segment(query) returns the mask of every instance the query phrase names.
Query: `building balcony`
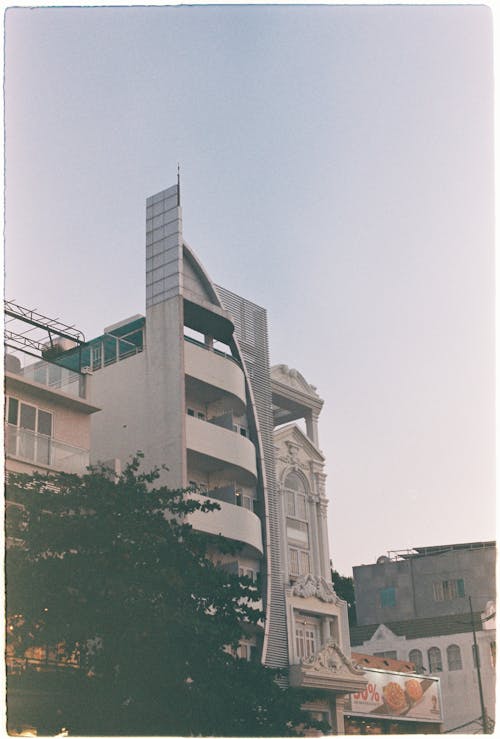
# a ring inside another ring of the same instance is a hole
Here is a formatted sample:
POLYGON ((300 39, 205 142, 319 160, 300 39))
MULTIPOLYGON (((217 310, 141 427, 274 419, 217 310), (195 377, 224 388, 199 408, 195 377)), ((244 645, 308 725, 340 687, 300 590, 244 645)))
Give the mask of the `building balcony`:
MULTIPOLYGON (((261 557, 263 553, 261 522, 257 515, 249 510, 221 500, 215 500, 221 509, 205 513, 198 511, 189 515, 188 522, 196 529, 216 536, 220 535, 247 545, 249 549, 261 557)), ((189 493, 191 497, 203 503, 210 499, 210 495, 202 495, 195 493, 189 493)))
POLYGON ((18 356, 12 355, 7 355, 5 368, 7 374, 34 384, 43 386, 51 390, 73 397, 85 399, 86 395, 85 391, 86 379, 85 375, 50 362, 41 360, 22 366, 18 356))
POLYGON ((211 403, 226 398, 228 404, 234 411, 236 415, 243 415, 246 408, 246 395, 244 374, 238 362, 231 356, 215 349, 209 349, 203 344, 190 337, 185 337, 185 363, 186 387, 189 395, 199 396, 206 403, 211 403))
POLYGON ((5 424, 5 446, 6 456, 38 466, 50 468, 54 471, 61 471, 70 473, 83 474, 90 462, 88 450, 68 445, 49 436, 42 434, 10 424, 5 424))
POLYGON ((255 447, 249 439, 227 428, 190 416, 186 416, 186 442, 188 458, 188 466, 202 470, 207 473, 224 470, 230 478, 234 479, 239 485, 255 486, 257 478, 256 456, 255 447))

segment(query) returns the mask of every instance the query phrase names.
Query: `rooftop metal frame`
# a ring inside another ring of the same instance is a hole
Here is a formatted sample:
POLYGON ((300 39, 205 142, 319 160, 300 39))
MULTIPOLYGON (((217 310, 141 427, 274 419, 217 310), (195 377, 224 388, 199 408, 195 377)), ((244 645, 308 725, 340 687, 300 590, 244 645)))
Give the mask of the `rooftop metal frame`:
POLYGON ((55 339, 64 338, 73 341, 78 347, 85 343, 84 333, 72 325, 65 324, 58 318, 52 318, 45 315, 36 309, 27 308, 19 305, 12 300, 4 301, 5 323, 4 337, 5 345, 12 349, 14 349, 41 359, 43 351, 47 349, 47 345, 53 348, 55 339))

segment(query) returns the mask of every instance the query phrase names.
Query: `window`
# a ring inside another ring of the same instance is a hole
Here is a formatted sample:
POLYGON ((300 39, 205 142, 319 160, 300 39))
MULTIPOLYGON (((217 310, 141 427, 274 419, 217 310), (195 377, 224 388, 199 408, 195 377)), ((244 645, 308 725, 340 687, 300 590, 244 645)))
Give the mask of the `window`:
POLYGON ((237 654, 239 658, 248 661, 252 662, 256 661, 257 653, 256 645, 244 642, 239 644, 237 650, 237 654))
POLYGON ((442 601, 451 600, 465 596, 464 581, 461 579, 452 579, 433 583, 433 596, 435 601, 442 601))
POLYGON ((53 414, 37 407, 20 401, 16 398, 8 397, 7 402, 6 415, 8 423, 6 447, 8 453, 36 462, 49 465, 51 461, 51 448, 50 439, 53 433, 53 414))
POLYGON ((317 648, 319 631, 319 621, 312 617, 301 616, 299 613, 296 619, 296 627, 295 631, 296 641, 296 653, 298 658, 302 659, 310 657, 314 654, 317 648))
POLYGON ((197 412, 197 415, 198 419, 203 420, 205 420, 205 414, 201 412, 197 412))
POLYGON ((429 669, 431 673, 437 672, 441 672, 443 670, 442 665, 441 653, 439 648, 435 647, 431 647, 428 651, 429 669))
POLYGON ((291 472, 287 476, 284 483, 286 500, 287 515, 306 521, 307 519, 306 492, 304 482, 300 476, 295 472, 291 472))
POLYGON ((289 547, 289 569, 291 575, 299 575, 299 565, 298 550, 289 547))
POLYGON ((195 411, 193 409, 189 408, 187 410, 187 415, 193 417, 195 416, 195 411))
POLYGON ((239 570, 239 576, 242 577, 246 577, 250 578, 253 582, 256 582, 257 578, 257 572, 254 570, 250 568, 242 567, 240 565, 239 570))
POLYGON ((415 670, 419 673, 423 671, 423 657, 422 652, 418 649, 412 649, 409 654, 409 661, 415 665, 415 670))
POLYGON ((310 571, 310 560, 309 553, 289 546, 289 567, 290 575, 295 576, 308 574, 310 571))
POLYGON ((286 514, 286 522, 287 538, 289 546, 289 572, 290 576, 304 575, 310 573, 309 533, 305 485, 303 479, 296 472, 290 472, 287 476, 284 483, 284 502, 286 514))
POLYGON ((494 670, 495 669, 496 665, 496 641, 492 641, 491 643, 490 641, 490 658, 491 666, 494 670))
POLYGON ((380 599, 380 604, 382 608, 389 607, 396 607, 396 589, 393 587, 388 587, 379 591, 380 599))
POLYGON ((453 671, 462 669, 461 651, 458 645, 452 644, 447 647, 447 656, 448 670, 453 671))
POLYGON ((393 650, 389 650, 389 651, 378 652, 374 652, 374 656, 375 656, 388 659, 397 659, 397 651, 393 650))

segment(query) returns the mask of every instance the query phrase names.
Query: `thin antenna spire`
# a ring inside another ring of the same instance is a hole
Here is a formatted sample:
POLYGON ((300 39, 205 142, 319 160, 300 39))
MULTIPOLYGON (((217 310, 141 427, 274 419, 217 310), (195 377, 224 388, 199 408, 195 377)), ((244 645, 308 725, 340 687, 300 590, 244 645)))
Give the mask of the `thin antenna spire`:
POLYGON ((177 168, 177 194, 178 196, 177 201, 177 205, 180 206, 180 165, 178 161, 177 168))

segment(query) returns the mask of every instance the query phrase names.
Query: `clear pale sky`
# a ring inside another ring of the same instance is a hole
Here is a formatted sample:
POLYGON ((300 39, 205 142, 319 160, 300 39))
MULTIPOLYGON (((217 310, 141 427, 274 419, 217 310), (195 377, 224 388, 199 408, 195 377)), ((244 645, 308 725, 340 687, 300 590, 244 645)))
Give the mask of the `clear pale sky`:
POLYGON ((493 63, 491 10, 483 6, 213 6, 199 7, 24 8, 7 10, 5 26, 6 297, 80 327, 90 339, 106 325, 144 310, 145 197, 174 184, 178 160, 181 164, 184 235, 215 281, 267 308, 272 362, 296 367, 326 400, 320 420, 320 445, 327 459, 332 564, 344 574, 390 549, 494 539, 494 423, 493 63))

